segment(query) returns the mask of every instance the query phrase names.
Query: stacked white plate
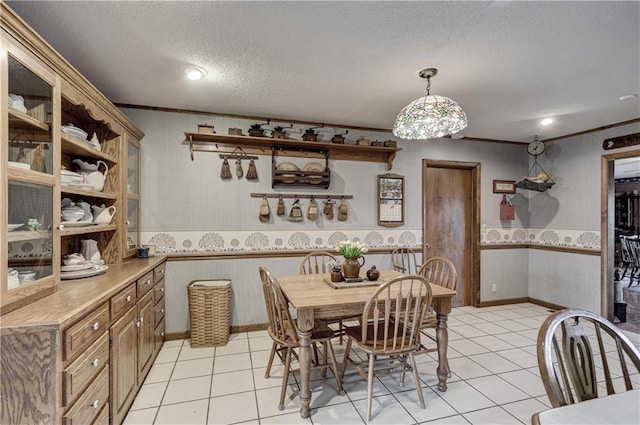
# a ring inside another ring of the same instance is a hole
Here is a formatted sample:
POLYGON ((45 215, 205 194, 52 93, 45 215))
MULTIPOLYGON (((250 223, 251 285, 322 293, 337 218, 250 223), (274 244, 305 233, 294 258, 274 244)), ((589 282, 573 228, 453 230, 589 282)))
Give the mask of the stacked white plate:
POLYGON ((61 266, 61 271, 60 275, 62 280, 77 279, 94 276, 105 272, 109 267, 105 265, 96 265, 91 262, 85 262, 87 263, 66 266, 66 265, 61 266))
POLYGON ((77 137, 86 141, 88 134, 88 133, 72 124, 68 124, 70 125, 62 126, 61 129, 64 133, 69 135, 72 136, 77 137))
POLYGON ((78 173, 69 170, 63 169, 61 172, 61 184, 66 185, 82 185, 83 183, 83 176, 78 173))

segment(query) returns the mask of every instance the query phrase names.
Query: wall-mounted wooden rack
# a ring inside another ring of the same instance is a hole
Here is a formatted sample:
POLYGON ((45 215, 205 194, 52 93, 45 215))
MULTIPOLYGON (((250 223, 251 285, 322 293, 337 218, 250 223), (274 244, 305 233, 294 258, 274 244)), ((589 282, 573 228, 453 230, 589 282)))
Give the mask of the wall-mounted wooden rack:
POLYGON ((280 150, 279 154, 285 156, 309 158, 325 158, 322 153, 317 152, 318 147, 327 150, 329 159, 387 163, 387 170, 391 170, 396 154, 402 148, 338 144, 326 142, 309 142, 297 140, 232 135, 206 134, 194 132, 184 132, 189 143, 190 155, 193 161, 195 151, 208 152, 231 152, 239 146, 243 148, 246 153, 257 155, 271 155, 273 146, 277 146, 280 150))
POLYGON ((263 193, 251 193, 251 197, 256 198, 272 198, 295 199, 353 199, 353 195, 339 194, 328 195, 326 194, 321 195, 311 194, 293 194, 263 193))

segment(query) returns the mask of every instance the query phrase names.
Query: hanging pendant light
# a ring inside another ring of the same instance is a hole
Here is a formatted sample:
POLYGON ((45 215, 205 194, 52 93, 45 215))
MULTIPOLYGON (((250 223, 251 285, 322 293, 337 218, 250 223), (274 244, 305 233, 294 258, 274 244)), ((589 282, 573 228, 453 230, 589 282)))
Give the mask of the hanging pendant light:
POLYGON ((427 79, 427 95, 415 100, 401 110, 396 119, 393 129, 393 134, 398 137, 411 140, 439 138, 459 132, 468 126, 466 115, 462 108, 454 101, 446 97, 430 94, 431 77, 435 76, 438 71, 435 67, 421 70, 419 76, 427 79))

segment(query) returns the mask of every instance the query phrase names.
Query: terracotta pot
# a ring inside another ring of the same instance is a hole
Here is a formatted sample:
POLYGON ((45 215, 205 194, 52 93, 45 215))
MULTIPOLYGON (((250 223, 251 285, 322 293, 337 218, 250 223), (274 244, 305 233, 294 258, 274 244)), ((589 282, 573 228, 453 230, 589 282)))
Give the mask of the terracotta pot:
POLYGON ((359 277, 360 269, 365 263, 364 257, 360 256, 358 257, 345 257, 342 267, 343 267, 343 274, 345 278, 355 278, 359 277), (358 263, 358 259, 362 259, 362 263, 358 263))

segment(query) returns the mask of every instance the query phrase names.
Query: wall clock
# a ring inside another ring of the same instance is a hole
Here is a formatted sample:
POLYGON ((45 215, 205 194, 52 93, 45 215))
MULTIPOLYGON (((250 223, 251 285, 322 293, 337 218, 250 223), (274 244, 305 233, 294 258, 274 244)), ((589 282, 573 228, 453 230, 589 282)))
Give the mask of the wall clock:
POLYGON ((537 136, 534 141, 533 141, 528 144, 527 150, 530 155, 536 156, 540 155, 545 152, 546 148, 546 146, 544 142, 537 140, 537 136))

